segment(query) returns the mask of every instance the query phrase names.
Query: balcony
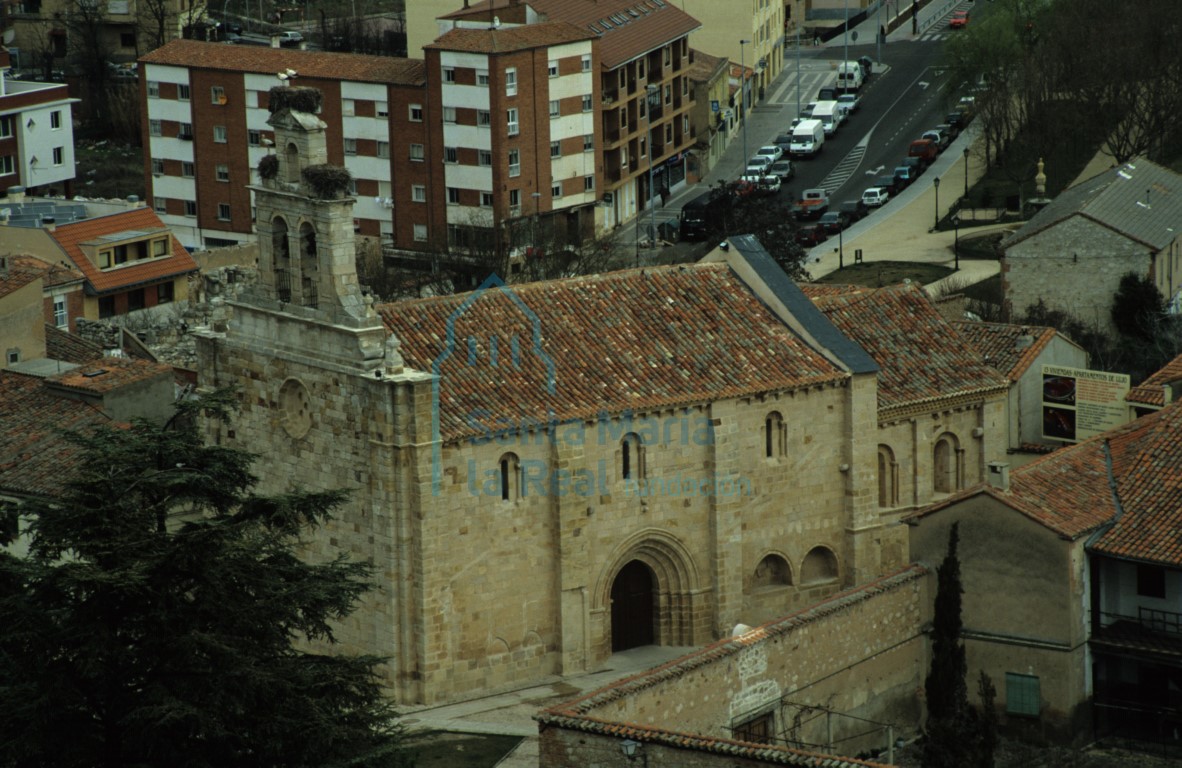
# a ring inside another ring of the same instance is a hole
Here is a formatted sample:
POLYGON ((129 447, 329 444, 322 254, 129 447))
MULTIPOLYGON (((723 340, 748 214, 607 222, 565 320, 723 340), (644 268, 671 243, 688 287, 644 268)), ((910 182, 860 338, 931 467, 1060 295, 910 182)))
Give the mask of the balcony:
POLYGON ((1182 664, 1182 614, 1140 607, 1136 616, 1100 612, 1097 626, 1093 627, 1090 643, 1095 650, 1128 653, 1158 657, 1176 657, 1177 663, 1182 664))

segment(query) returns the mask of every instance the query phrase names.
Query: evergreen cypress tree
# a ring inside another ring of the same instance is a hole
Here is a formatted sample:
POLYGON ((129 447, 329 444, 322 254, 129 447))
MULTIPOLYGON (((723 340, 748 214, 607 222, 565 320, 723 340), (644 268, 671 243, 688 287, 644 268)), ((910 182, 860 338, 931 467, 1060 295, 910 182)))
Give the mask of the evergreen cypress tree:
POLYGON ((295 491, 271 497, 252 494, 251 455, 201 442, 192 418, 203 407, 225 417, 229 397, 224 395, 179 406, 177 417, 163 428, 146 422, 72 436, 81 449, 82 465, 57 497, 32 501, 21 510, 31 531, 28 556, 0 552, 0 768, 239 767, 398 766, 402 734, 374 671, 381 659, 319 653, 307 641, 333 642, 333 623, 349 616, 367 585, 372 567, 340 557, 315 564, 297 557, 298 536, 327 520, 344 499, 344 493, 295 491))
POLYGON ((957 552, 959 537, 957 522, 951 528, 946 556, 937 570, 938 575, 931 640, 932 653, 930 670, 924 684, 928 711, 927 731, 922 760, 923 768, 961 768, 969 764, 973 750, 974 716, 967 698, 965 649, 961 641, 962 622, 961 611, 963 589, 957 552))

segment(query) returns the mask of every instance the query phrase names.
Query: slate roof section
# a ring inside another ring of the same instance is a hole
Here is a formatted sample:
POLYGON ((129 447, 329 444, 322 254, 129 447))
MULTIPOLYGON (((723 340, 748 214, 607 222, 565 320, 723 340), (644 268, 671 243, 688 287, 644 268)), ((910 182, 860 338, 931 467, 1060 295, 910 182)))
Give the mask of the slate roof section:
POLYGON ((103 356, 102 346, 60 329, 50 324, 45 324, 46 354, 48 358, 75 364, 83 364, 103 356))
POLYGON ((112 424, 111 420, 98 409, 77 400, 50 394, 39 378, 0 370, 0 489, 21 494, 49 495, 59 491, 64 477, 77 467, 78 448, 61 435, 60 430, 80 430, 112 424))
POLYGON ((754 235, 741 235, 728 239, 730 246, 751 266, 762 281, 784 305, 792 315, 820 345, 838 357, 847 370, 855 374, 876 373, 880 367, 868 352, 849 336, 842 333, 813 303, 801 289, 774 260, 754 235))
POLYGON ((812 284, 802 284, 801 289, 841 332, 864 348, 880 368, 878 380, 878 405, 880 410, 920 404, 955 395, 986 394, 1007 389, 1008 384, 996 369, 983 362, 981 354, 966 342, 939 313, 924 290, 919 285, 901 285, 834 295, 825 293, 814 295, 812 284))
POLYGON ((1160 251, 1176 238, 1182 221, 1182 176, 1142 157, 1097 175, 1063 191, 1016 232, 1002 243, 1002 248, 1008 248, 1075 215, 1080 215, 1140 243, 1153 252, 1160 251))
POLYGON ((203 69, 273 75, 288 68, 295 69, 302 79, 367 82, 396 85, 423 86, 427 79, 423 60, 370 55, 239 45, 180 39, 176 39, 138 59, 141 63, 168 65, 192 69, 203 69))
POLYGON ((444 50, 483 53, 503 53, 571 43, 594 39, 595 35, 588 30, 579 28, 566 22, 559 21, 493 29, 457 28, 450 30, 423 49, 436 48, 444 50))
POLYGON ((952 324, 959 334, 973 347, 982 353, 982 360, 1006 375, 1011 382, 1017 382, 1057 334, 1057 330, 1049 327, 968 321, 954 321, 952 324))
POLYGON ((1130 389, 1126 396, 1126 401, 1135 404, 1160 407, 1165 405, 1164 386, 1182 382, 1182 355, 1179 355, 1145 380, 1139 385, 1130 389))
POLYGON ((846 590, 809 607, 768 622, 740 635, 723 639, 668 663, 624 679, 575 699, 544 710, 534 718, 542 724, 711 752, 742 758, 758 759, 772 764, 844 768, 881 765, 876 763, 777 746, 750 743, 667 730, 637 723, 617 722, 594 716, 598 710, 633 693, 668 680, 677 680, 710 664, 738 656, 749 647, 775 637, 806 629, 815 621, 841 612, 858 603, 909 585, 925 577, 929 570, 919 564, 913 564, 865 584, 846 590))
POLYGON ((481 292, 387 304, 378 307, 387 329, 397 335, 406 365, 425 372, 440 371, 440 433, 444 441, 483 436, 503 427, 598 419, 603 414, 644 413, 659 409, 676 409, 721 399, 842 382, 848 375, 804 343, 723 264, 629 270, 504 288, 492 287, 481 292))
POLYGON ((495 14, 508 24, 521 14, 520 6, 529 5, 540 15, 543 21, 563 21, 591 32, 599 39, 599 55, 602 68, 610 70, 684 36, 701 27, 699 22, 676 6, 673 0, 524 0, 518 3, 507 0, 485 0, 441 17, 450 20, 491 19, 495 14), (518 6, 513 11, 508 10, 512 4, 518 6))
POLYGON ((167 279, 180 277, 199 270, 196 262, 175 236, 169 235, 172 245, 171 256, 144 259, 114 269, 102 270, 86 256, 80 245, 108 235, 125 232, 140 231, 145 232, 168 231, 153 209, 141 207, 58 226, 49 235, 86 278, 86 291, 92 295, 102 295, 130 289, 139 285, 162 282, 167 279))

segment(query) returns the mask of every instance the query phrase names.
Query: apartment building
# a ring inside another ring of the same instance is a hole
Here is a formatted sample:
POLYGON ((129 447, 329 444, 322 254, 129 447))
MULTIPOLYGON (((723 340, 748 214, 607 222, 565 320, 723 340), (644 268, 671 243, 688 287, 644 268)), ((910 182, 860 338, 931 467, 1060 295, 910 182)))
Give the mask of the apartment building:
POLYGON ((701 28, 690 38, 693 47, 706 53, 727 58, 751 68, 752 81, 749 86, 749 97, 744 103, 744 109, 749 108, 754 101, 761 100, 766 89, 782 71, 784 62, 785 7, 781 0, 746 0, 722 3, 717 0, 684 0, 681 4, 685 11, 701 22, 701 28))
POLYGON ((593 34, 563 21, 504 28, 454 28, 425 49, 429 86, 430 141, 428 162, 439 182, 417 191, 430 207, 435 231, 446 231, 448 251, 481 248, 516 256, 539 241, 538 231, 552 232, 557 242, 579 242, 595 234, 595 205, 602 190, 602 169, 595 108, 600 99, 593 34))
POLYGON ((72 105, 78 101, 69 97, 67 85, 10 80, 7 76, 9 57, 7 51, 0 49, 0 196, 13 186, 47 194, 70 194, 75 173, 72 105))
POLYGON ((142 58, 140 81, 148 202, 190 250, 228 245, 253 240, 255 207, 249 185, 259 183, 257 168, 263 157, 276 151, 272 128, 267 124, 269 91, 292 81, 321 90, 324 98, 320 119, 326 123, 328 162, 346 167, 353 175, 355 231, 403 249, 425 249, 430 239, 427 209, 415 196, 430 183, 424 148, 428 142, 424 66, 419 60, 175 40, 142 58))
POLYGON ((576 3, 565 0, 486 0, 439 17, 440 28, 498 29, 549 22, 564 22, 591 33, 598 78, 599 105, 591 104, 598 114, 604 184, 596 217, 597 228, 610 229, 636 216, 667 190, 685 182, 686 154, 697 141, 690 117, 694 97, 689 76, 692 59, 688 36, 701 25, 692 17, 666 0, 604 0, 576 3))

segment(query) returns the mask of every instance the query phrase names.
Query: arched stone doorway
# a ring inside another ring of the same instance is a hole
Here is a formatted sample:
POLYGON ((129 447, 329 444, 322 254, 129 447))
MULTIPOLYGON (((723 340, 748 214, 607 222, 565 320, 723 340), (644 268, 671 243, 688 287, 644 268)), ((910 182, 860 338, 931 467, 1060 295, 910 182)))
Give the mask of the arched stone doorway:
POLYGON ((656 580, 651 567, 638 560, 632 560, 621 569, 612 583, 610 598, 611 602, 611 640, 613 653, 637 647, 655 644, 657 640, 655 624, 656 614, 656 580))

